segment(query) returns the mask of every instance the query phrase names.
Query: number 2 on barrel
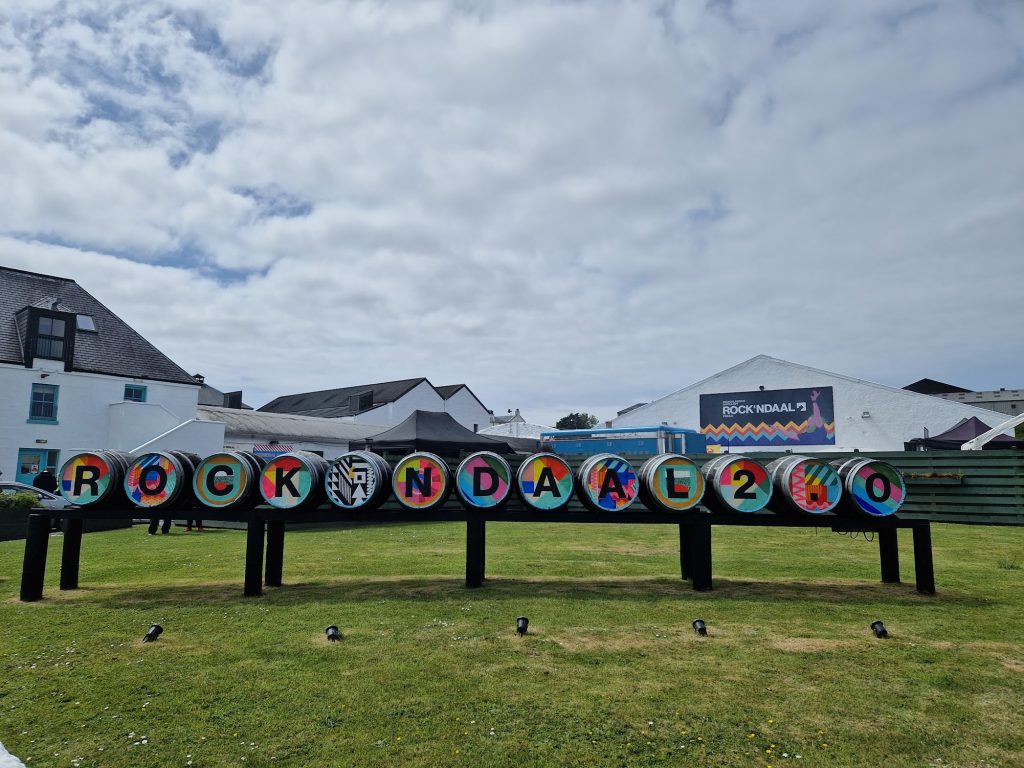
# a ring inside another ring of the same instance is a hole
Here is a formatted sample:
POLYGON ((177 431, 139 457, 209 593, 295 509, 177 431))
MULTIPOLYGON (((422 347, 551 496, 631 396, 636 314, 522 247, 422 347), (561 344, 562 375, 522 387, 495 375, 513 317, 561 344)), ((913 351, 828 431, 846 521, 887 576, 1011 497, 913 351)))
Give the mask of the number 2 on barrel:
POLYGON ((734 472, 733 476, 734 480, 738 480, 742 483, 733 496, 737 499, 752 500, 757 498, 757 493, 750 490, 756 483, 756 478, 753 472, 748 469, 742 469, 734 472))

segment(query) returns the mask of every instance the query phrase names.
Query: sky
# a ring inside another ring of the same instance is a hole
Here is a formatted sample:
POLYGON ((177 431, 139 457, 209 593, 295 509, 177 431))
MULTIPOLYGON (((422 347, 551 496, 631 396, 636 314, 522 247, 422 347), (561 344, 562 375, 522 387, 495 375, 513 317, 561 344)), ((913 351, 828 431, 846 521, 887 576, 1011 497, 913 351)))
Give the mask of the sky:
POLYGON ((465 383, 496 413, 519 407, 529 421, 548 424, 572 410, 607 418, 631 404, 658 398, 760 353, 898 387, 926 376, 977 390, 1024 385, 1024 5, 1015 1, 895 2, 891 0, 647 2, 234 2, 4 1, 0 19, 0 264, 75 279, 185 369, 257 406, 283 394, 423 376, 437 385, 465 383))

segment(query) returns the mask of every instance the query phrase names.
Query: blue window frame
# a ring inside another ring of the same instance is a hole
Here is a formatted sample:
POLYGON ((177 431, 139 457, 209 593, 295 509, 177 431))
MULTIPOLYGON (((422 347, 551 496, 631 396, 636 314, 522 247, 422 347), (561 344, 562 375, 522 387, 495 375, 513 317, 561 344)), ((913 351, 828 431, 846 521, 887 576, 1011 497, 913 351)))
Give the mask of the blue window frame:
POLYGON ((146 402, 147 387, 145 385, 131 384, 126 384, 124 390, 124 401, 138 402, 142 403, 146 402))
POLYGON ((59 387, 55 385, 33 384, 30 405, 30 412, 28 421, 32 423, 57 423, 57 415, 59 387))

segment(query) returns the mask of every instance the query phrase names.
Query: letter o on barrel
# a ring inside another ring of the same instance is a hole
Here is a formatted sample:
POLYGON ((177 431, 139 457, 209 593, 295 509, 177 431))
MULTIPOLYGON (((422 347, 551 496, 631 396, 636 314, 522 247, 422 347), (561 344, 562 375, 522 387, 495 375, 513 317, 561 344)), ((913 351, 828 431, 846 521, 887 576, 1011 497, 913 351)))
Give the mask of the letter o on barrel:
POLYGON ((865 457, 856 457, 832 461, 832 466, 838 473, 846 492, 843 498, 844 509, 872 517, 883 517, 894 515, 903 505, 906 495, 906 485, 901 472, 895 467, 885 462, 865 457))
POLYGON ((492 452, 482 451, 470 455, 459 464, 455 474, 455 491, 464 506, 471 509, 495 509, 504 506, 510 496, 512 485, 512 472, 508 463, 498 455, 492 452))
POLYGON ((175 451, 161 452, 148 452, 135 459, 129 467, 124 479, 124 490, 129 500, 140 508, 161 509, 172 507, 181 501, 191 501, 191 485, 195 466, 199 461, 197 456, 175 451))
POLYGON ((84 507, 94 507, 113 504, 119 501, 124 502, 122 491, 122 481, 129 464, 129 457, 116 451, 101 451, 79 453, 67 460, 60 471, 59 490, 67 502, 84 507))
POLYGON ((416 452, 403 458, 395 467, 392 479, 392 487, 396 500, 403 506, 414 511, 423 511, 441 506, 451 491, 451 484, 450 472, 445 461, 432 453, 424 452, 416 452))
POLYGON ((629 507, 637 498, 639 491, 639 480, 630 463, 621 457, 611 454, 598 454, 587 459, 580 465, 577 480, 580 499, 585 506, 596 512, 620 511, 629 507))
POLYGON ((556 455, 548 453, 538 453, 527 457, 520 466, 516 476, 517 491, 524 505, 537 510, 548 512, 562 509, 567 506, 573 495, 574 480, 572 470, 566 461, 556 455))

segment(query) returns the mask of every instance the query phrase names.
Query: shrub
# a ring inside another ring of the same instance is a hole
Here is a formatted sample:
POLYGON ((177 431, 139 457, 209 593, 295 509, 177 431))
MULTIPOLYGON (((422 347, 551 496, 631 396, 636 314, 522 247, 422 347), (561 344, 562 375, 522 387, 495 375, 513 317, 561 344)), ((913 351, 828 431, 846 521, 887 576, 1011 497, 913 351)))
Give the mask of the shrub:
POLYGON ((5 494, 0 494, 0 510, 11 510, 22 511, 41 506, 36 495, 26 492, 25 493, 5 494))

